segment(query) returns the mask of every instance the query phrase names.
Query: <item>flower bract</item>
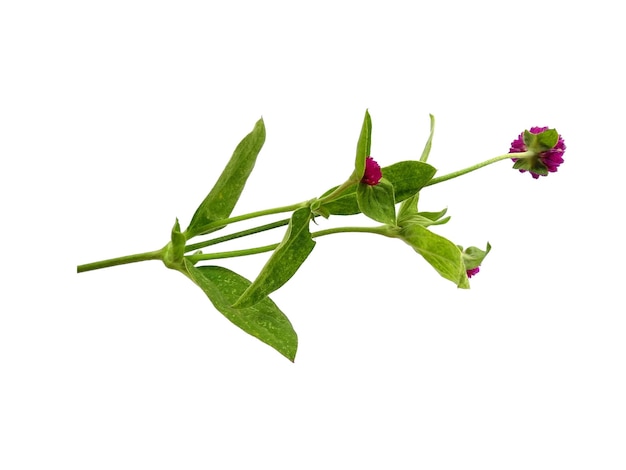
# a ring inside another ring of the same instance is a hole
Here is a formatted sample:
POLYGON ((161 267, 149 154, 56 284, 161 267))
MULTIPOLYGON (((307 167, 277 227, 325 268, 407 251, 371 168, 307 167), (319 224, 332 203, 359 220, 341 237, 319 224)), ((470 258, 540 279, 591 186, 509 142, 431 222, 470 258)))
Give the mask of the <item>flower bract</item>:
POLYGON ((533 152, 531 155, 520 158, 511 158, 515 163, 513 168, 518 170, 523 173, 529 171, 533 178, 537 179, 541 176, 546 176, 550 172, 556 172, 560 164, 564 162, 563 155, 566 147, 562 137, 553 129, 546 127, 532 127, 531 129, 520 134, 511 144, 509 153, 533 152))

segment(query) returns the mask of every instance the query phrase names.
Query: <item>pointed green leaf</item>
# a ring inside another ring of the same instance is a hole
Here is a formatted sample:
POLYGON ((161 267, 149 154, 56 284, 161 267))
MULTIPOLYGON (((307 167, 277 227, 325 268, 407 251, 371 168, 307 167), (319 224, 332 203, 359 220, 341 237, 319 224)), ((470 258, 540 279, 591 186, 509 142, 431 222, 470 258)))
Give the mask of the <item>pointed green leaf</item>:
POLYGON ((177 217, 171 232, 171 239, 173 250, 174 257, 178 260, 184 256, 185 250, 186 238, 184 234, 180 230, 180 225, 177 217))
POLYGON ((467 272, 464 270, 461 274, 461 275, 457 283, 457 287, 460 288, 465 289, 469 289, 470 287, 469 279, 467 275, 467 272))
POLYGON ((223 227, 205 228, 210 224, 229 217, 236 204, 253 169, 258 155, 264 143, 266 134, 263 118, 255 124, 254 129, 239 143, 230 159, 211 191, 197 209, 186 232, 188 239, 198 235, 212 232, 223 227))
POLYGON ((368 185, 364 183, 359 183, 356 193, 359 207, 362 213, 372 219, 385 224, 394 225, 396 221, 394 193, 394 188, 392 184, 383 178, 377 185, 368 185))
POLYGON ((250 281, 239 275, 225 268, 218 266, 206 266, 196 267, 186 259, 185 262, 186 274, 204 291, 215 307, 219 311, 229 320, 247 333, 267 344, 293 362, 296 354, 298 343, 297 335, 288 319, 270 298, 266 297, 256 304, 247 308, 237 309, 231 306, 250 285, 250 281))
POLYGON ((171 269, 179 270, 182 268, 186 242, 185 234, 180 232, 180 224, 177 218, 171 232, 171 240, 166 249, 163 259, 164 264, 171 269))
POLYGON ((312 238, 309 230, 310 210, 306 207, 297 210, 293 213, 284 238, 265 265, 255 280, 242 294, 240 298, 233 304, 233 308, 245 308, 255 304, 286 283, 296 272, 314 248, 315 242, 312 238))
POLYGON ((415 161, 401 161, 386 167, 382 169, 383 178, 389 180, 393 185, 396 202, 400 202, 412 196, 422 189, 432 178, 436 174, 436 169, 430 165, 426 163, 415 161))
POLYGON ((427 216, 423 215, 423 213, 416 213, 411 216, 405 217, 402 219, 398 219, 398 225, 402 227, 415 224, 425 227, 436 225, 442 225, 446 223, 450 220, 450 216, 443 218, 434 220, 427 216))
POLYGON ((463 248, 460 246, 457 247, 462 251, 463 260, 465 265, 466 270, 473 269, 481 265, 484 259, 490 251, 491 247, 490 243, 487 243, 486 249, 482 250, 474 246, 470 247, 463 251, 463 248))
POLYGON ((419 216, 420 215, 434 222, 435 221, 439 221, 447 212, 447 208, 444 209, 438 212, 419 212, 419 216))
POLYGON ((430 132, 429 137, 426 143, 420 158, 420 162, 426 162, 429 156, 431 149, 435 126, 435 119, 433 115, 429 113, 430 121, 430 132))
POLYGON ((403 226, 410 225, 410 221, 412 217, 416 216, 418 212, 419 192, 404 200, 400 205, 397 218, 397 224, 402 227, 403 226))
POLYGON ((444 218, 443 216, 447 213, 447 209, 437 212, 418 212, 418 207, 419 193, 405 200, 401 203, 397 219, 398 220, 397 225, 401 227, 417 224, 426 227, 433 225, 441 225, 446 223, 450 220, 449 216, 444 218))
MULTIPOLYGON (((339 215, 351 215, 360 213, 360 211, 356 197, 356 189, 357 185, 354 186, 345 191, 340 197, 322 205, 330 214, 339 215)), ((324 193, 322 197, 332 193, 338 187, 334 187, 324 193)))
POLYGON ((422 226, 417 224, 402 228, 400 234, 401 238, 423 257, 443 277, 455 283, 458 287, 465 288, 469 287, 469 283, 467 277, 464 262, 463 264, 462 253, 457 246, 450 241, 443 237, 433 233, 422 226))
POLYGON ((367 109, 366 111, 362 127, 357 146, 355 165, 355 177, 358 181, 363 177, 365 170, 365 161, 368 156, 370 156, 371 146, 371 135, 372 127, 371 118, 367 109))

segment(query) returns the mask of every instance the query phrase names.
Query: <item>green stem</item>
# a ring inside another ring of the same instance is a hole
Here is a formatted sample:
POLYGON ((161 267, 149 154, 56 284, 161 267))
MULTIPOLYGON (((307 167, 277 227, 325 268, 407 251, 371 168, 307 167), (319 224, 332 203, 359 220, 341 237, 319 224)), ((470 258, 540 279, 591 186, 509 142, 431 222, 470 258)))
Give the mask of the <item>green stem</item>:
POLYGON ((535 153, 530 151, 525 152, 515 153, 510 153, 499 156, 469 167, 443 176, 431 179, 425 186, 429 186, 445 181, 449 180, 468 173, 496 162, 501 161, 506 159, 517 158, 523 158, 535 155, 535 153))
MULTIPOLYGON (((126 264, 150 260, 163 260, 164 253, 164 249, 154 251, 124 256, 77 266, 78 273, 110 267, 126 264)), ((185 252, 193 251, 208 246, 220 243, 289 224, 289 218, 278 221, 228 235, 198 243, 185 246, 185 252)), ((216 226, 225 226, 230 223, 270 214, 283 212, 297 209, 308 203, 300 203, 298 204, 260 211, 228 219, 224 219, 210 225, 214 228, 216 226)), ((255 248, 248 250, 240 250, 236 252, 225 252, 214 255, 206 255, 207 259, 224 258, 228 257, 259 253, 274 249, 276 245, 271 245, 267 247, 255 248)))
POLYGON ((162 260, 163 253, 163 249, 159 250, 124 256, 77 266, 77 273, 100 269, 114 266, 151 260, 162 260))
POLYGON ((335 189, 334 191, 327 195, 318 199, 319 205, 330 202, 336 199, 348 189, 358 183, 358 180, 350 178, 342 184, 335 189))
MULTIPOLYGON (((278 247, 279 243, 268 245, 247 249, 237 250, 206 254, 196 254, 185 257, 194 264, 201 261, 238 257, 262 253, 272 251, 278 247)), ((370 227, 340 227, 327 229, 312 233, 310 237, 315 238, 336 233, 356 232, 363 233, 372 233, 391 237, 395 236, 390 231, 388 226, 370 227)))
POLYGON ((311 234, 312 238, 316 238, 322 236, 324 236, 336 233, 346 233, 350 232, 365 233, 370 233, 387 236, 392 236, 390 230, 389 226, 383 225, 384 226, 370 227, 365 227, 353 226, 332 228, 318 231, 311 234))
POLYGON ((294 211, 302 207, 305 207, 309 205, 310 201, 303 201, 295 204, 257 211, 229 218, 219 220, 208 224, 195 231, 192 234, 184 233, 188 240, 194 236, 201 235, 210 231, 225 227, 230 224, 262 216, 294 211))
MULTIPOLYGON (((80 265, 76 268, 78 273, 126 264, 150 260, 163 260, 163 249, 159 250, 131 255, 80 265)), ((262 253, 272 251, 278 247, 279 243, 252 248, 205 254, 196 254, 185 257, 194 264, 201 261, 238 257, 262 253)), ((244 236, 260 231, 278 227, 288 223, 290 219, 284 219, 273 223, 214 239, 192 245, 188 245, 185 249, 186 252, 244 236)), ((349 226, 326 229, 318 231, 311 234, 312 239, 336 233, 346 233, 350 232, 363 233, 370 233, 392 237, 388 226, 368 227, 349 226)))
POLYGON ((216 253, 206 254, 198 254, 186 256, 186 258, 194 264, 199 261, 208 260, 220 259, 227 258, 244 256, 262 253, 274 250, 278 247, 279 243, 268 245, 259 247, 246 249, 229 251, 216 253))
POLYGON ((185 248, 185 252, 195 251, 196 250, 235 239, 258 233, 282 226, 287 225, 290 219, 282 219, 282 220, 238 232, 206 241, 188 245, 185 248))

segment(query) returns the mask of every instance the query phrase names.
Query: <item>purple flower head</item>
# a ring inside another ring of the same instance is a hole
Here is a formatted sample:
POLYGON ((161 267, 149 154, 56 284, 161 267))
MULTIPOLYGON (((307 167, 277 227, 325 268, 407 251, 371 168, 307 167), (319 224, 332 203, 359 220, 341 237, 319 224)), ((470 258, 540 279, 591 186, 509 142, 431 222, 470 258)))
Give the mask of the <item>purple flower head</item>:
POLYGON ((382 177, 382 172, 380 167, 376 161, 371 157, 367 157, 365 163, 365 171, 363 176, 361 182, 371 186, 377 185, 382 177))
POLYGON ((514 167, 523 173, 529 171, 534 179, 538 179, 541 176, 547 176, 548 172, 556 172, 560 164, 564 162, 563 155, 566 147, 560 134, 553 130, 546 127, 533 127, 528 131, 524 132, 519 135, 517 139, 512 142, 509 153, 534 152, 534 155, 521 158, 511 158, 516 163, 514 167), (551 148, 546 148, 541 138, 533 138, 547 131, 553 132, 556 140, 556 134, 559 138, 551 148))
POLYGON ((478 266, 472 269, 468 269, 466 272, 468 278, 470 278, 475 275, 480 271, 480 268, 478 266))

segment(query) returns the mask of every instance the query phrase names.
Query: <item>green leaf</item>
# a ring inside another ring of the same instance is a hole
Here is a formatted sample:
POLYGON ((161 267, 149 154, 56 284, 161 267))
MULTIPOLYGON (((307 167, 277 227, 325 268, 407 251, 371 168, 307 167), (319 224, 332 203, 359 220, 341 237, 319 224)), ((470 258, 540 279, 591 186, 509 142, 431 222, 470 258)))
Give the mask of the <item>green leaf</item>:
POLYGON ((169 269, 181 270, 183 264, 184 252, 185 254, 186 235, 180 232, 180 225, 177 218, 171 232, 171 240, 166 247, 163 257, 163 262, 169 269))
POLYGON ((454 244, 445 238, 433 233, 424 227, 416 224, 403 227, 400 233, 400 237, 416 251, 443 277, 453 282, 460 288, 468 288, 469 284, 463 259, 461 250, 454 244))
MULTIPOLYGON (((355 184, 354 186, 348 189, 338 198, 323 204, 323 206, 330 214, 339 215, 353 215, 361 212, 359 208, 356 196, 356 188, 358 184, 355 184)), ((331 193, 339 187, 337 186, 325 192, 322 196, 323 197, 331 193)))
POLYGON ((446 223, 450 220, 450 216, 446 217, 442 217, 447 213, 447 208, 437 212, 417 212, 414 217, 414 221, 425 227, 436 225, 442 225, 446 223))
POLYGON ((394 225, 396 221, 394 193, 394 188, 392 184, 383 178, 377 185, 368 185, 364 183, 359 183, 356 192, 358 205, 362 213, 372 219, 385 224, 394 225))
POLYGON ((412 213, 405 210, 400 213, 398 217, 398 225, 402 227, 414 224, 417 224, 426 227, 434 225, 442 225, 446 223, 450 220, 450 216, 444 218, 443 216, 447 212, 447 208, 439 212, 416 212, 412 213))
POLYGON ((372 125, 370 116, 368 110, 366 110, 364 119, 357 146, 354 175, 356 180, 360 180, 363 176, 365 171, 365 161, 368 156, 370 156, 371 146, 371 137, 372 125))
POLYGON ((247 308, 235 308, 231 306, 251 284, 249 280, 225 268, 218 266, 207 266, 195 267, 192 263, 185 259, 186 274, 203 290, 215 307, 219 311, 229 320, 247 333, 267 344, 293 362, 296 354, 298 343, 297 335, 288 319, 270 298, 266 297, 254 305, 247 308))
MULTIPOLYGON (((419 212, 418 214, 434 222, 436 221, 440 221, 442 218, 447 212, 447 208, 444 209, 438 212, 419 212)), ((449 217, 445 218, 449 220, 449 217)))
POLYGON ((254 129, 239 143, 234 152, 211 191, 197 209, 186 232, 188 240, 195 236, 212 232, 223 227, 215 227, 210 229, 204 228, 210 224, 229 217, 233 210, 255 165, 256 159, 265 141, 266 133, 263 119, 259 119, 255 125, 254 129))
POLYGON ((420 158, 420 162, 426 162, 429 156, 431 149, 434 132, 435 126, 435 119, 433 115, 429 113, 430 121, 430 132, 429 137, 426 143, 420 158))
POLYGON ((411 224, 410 221, 418 212, 419 192, 404 200, 400 205, 397 218, 397 225, 401 227, 411 224))
POLYGON ((401 161, 386 167, 382 169, 383 178, 389 180, 393 185, 396 202, 400 202, 412 196, 421 190, 432 178, 436 174, 436 169, 430 165, 426 163, 415 161, 401 161))
POLYGON ((178 260, 182 260, 185 250, 186 239, 185 235, 181 233, 180 229, 180 225, 177 217, 171 232, 171 239, 174 258, 178 260))
POLYGON ((309 230, 310 214, 309 208, 305 207, 297 210, 293 213, 283 240, 275 250, 255 280, 242 294, 240 298, 233 304, 233 308, 246 308, 255 304, 286 283, 295 273, 304 262, 315 246, 315 242, 312 238, 309 230))
POLYGON ((482 250, 474 246, 470 247, 463 251, 463 248, 460 246, 457 247, 462 251, 463 260, 465 265, 466 270, 473 269, 481 265, 484 259, 487 255, 491 249, 490 243, 487 243, 486 249, 482 250))

